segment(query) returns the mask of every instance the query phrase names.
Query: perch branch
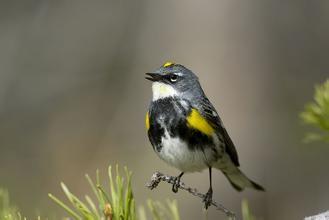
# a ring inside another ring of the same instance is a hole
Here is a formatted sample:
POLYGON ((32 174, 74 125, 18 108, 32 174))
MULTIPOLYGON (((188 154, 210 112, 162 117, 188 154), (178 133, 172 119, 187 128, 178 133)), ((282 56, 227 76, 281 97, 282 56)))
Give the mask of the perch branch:
MULTIPOLYGON (((166 182, 170 184, 175 184, 175 177, 166 175, 161 173, 157 171, 152 175, 151 179, 147 184, 146 186, 151 190, 152 190, 157 187, 160 182, 162 181, 166 182)), ((187 186, 182 182, 180 182, 178 188, 179 188, 188 192, 195 196, 196 196, 202 199, 203 200, 205 199, 206 195, 199 192, 198 191, 196 188, 192 188, 187 186)), ((222 205, 212 200, 211 205, 215 206, 217 210, 219 210, 223 212, 229 217, 233 220, 235 220, 235 214, 226 208, 222 205)))

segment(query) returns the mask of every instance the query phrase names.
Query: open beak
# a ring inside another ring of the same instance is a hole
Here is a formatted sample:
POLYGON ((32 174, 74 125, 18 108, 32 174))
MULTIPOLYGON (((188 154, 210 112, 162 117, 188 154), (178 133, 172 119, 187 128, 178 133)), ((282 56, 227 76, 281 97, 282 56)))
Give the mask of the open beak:
POLYGON ((158 81, 163 77, 158 73, 145 73, 147 76, 144 78, 153 82, 158 81))

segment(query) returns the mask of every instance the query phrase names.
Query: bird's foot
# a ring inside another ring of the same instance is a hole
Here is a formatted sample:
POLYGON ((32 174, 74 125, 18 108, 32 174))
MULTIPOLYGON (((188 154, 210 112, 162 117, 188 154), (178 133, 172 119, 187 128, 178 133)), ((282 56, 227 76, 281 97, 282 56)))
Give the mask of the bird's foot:
POLYGON ((212 201, 212 197, 213 193, 212 188, 209 188, 208 192, 205 194, 205 199, 204 197, 203 201, 205 205, 205 209, 209 209, 207 208, 211 205, 212 201))
POLYGON ((172 191, 175 193, 179 192, 178 191, 178 189, 180 185, 180 176, 178 176, 174 178, 174 182, 172 187, 172 191))

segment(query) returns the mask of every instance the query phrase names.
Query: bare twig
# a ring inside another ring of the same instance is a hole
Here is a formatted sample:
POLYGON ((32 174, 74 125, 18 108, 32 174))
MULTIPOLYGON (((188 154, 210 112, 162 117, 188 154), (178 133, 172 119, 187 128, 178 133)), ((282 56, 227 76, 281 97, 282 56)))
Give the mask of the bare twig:
MULTIPOLYGON (((152 175, 151 179, 147 184, 146 186, 151 190, 152 190, 157 187, 160 182, 163 181, 164 181, 170 184, 175 184, 175 177, 163 174, 157 171, 152 175)), ((179 182, 179 184, 178 188, 179 188, 188 192, 195 196, 196 196, 202 199, 203 200, 205 199, 206 195, 199 192, 198 191, 196 188, 187 187, 183 182, 179 182)), ((225 213, 230 219, 235 220, 235 214, 226 208, 222 205, 212 200, 211 205, 215 206, 217 210, 219 210, 225 213)))

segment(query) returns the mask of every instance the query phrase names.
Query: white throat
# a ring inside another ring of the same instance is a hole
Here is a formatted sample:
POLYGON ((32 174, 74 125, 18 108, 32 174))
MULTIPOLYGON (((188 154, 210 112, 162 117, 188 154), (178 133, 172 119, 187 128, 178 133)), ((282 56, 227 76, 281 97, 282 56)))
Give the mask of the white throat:
POLYGON ((153 96, 153 101, 157 101, 156 100, 165 98, 169 97, 173 97, 178 95, 178 92, 170 85, 164 83, 158 82, 153 82, 152 86, 153 96))

